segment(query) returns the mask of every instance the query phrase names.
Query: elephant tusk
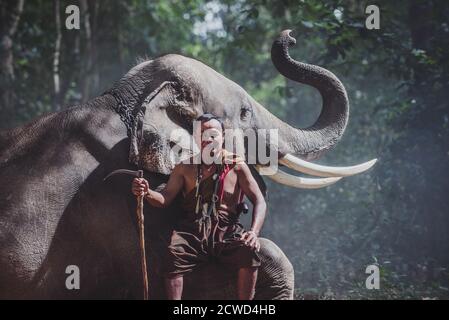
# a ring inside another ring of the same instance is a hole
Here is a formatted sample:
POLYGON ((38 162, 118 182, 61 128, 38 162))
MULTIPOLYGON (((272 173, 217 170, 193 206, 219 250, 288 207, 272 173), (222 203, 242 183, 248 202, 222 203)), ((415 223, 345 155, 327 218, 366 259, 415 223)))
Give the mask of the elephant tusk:
MULTIPOLYGON (((278 169, 273 175, 267 175, 267 177, 278 183, 292 187, 298 188, 309 189, 316 189, 328 186, 335 183, 343 177, 314 178, 307 178, 295 176, 282 171, 278 169)), ((255 167, 259 172, 261 168, 258 166, 255 167)))
POLYGON ((306 161, 298 158, 288 153, 287 155, 280 159, 279 158, 279 163, 284 165, 289 168, 307 174, 322 177, 342 177, 351 176, 365 171, 369 169, 376 163, 377 159, 373 159, 364 163, 352 166, 344 167, 337 167, 325 166, 312 163, 306 161))

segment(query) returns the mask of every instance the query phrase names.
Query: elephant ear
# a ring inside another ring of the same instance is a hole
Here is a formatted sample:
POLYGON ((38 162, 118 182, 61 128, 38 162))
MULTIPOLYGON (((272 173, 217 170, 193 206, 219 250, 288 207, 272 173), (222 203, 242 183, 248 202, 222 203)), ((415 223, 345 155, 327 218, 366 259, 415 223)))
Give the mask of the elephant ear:
POLYGON ((129 162, 138 166, 139 164, 139 143, 143 137, 143 123, 145 115, 146 109, 149 106, 153 103, 157 103, 161 104, 165 101, 167 101, 172 93, 173 87, 171 82, 164 82, 149 94, 142 102, 139 107, 135 109, 136 111, 134 115, 134 121, 133 125, 129 129, 130 147, 129 158, 129 162))
POLYGON ((165 146, 160 136, 159 128, 155 127, 149 132, 147 126, 152 122, 150 118, 152 114, 146 114, 148 110, 149 113, 160 108, 164 108, 168 116, 175 124, 184 121, 189 117, 194 117, 194 112, 192 108, 192 101, 191 92, 178 83, 173 81, 165 81, 147 95, 135 112, 134 121, 133 125, 129 132, 130 143, 129 162, 139 167, 147 168, 147 170, 165 174, 169 174, 172 166, 169 156, 169 145, 165 146), (154 167, 148 168, 148 163, 154 163, 154 167), (163 155, 158 153, 163 151, 160 149, 166 149, 163 155), (159 162, 156 166, 155 162, 159 162))

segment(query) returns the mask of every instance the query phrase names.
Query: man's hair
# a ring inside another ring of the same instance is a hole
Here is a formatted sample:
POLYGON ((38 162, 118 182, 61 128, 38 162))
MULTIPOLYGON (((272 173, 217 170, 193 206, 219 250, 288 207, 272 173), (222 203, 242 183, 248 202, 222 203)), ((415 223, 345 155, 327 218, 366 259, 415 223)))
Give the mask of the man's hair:
POLYGON ((207 122, 214 119, 218 121, 220 123, 222 130, 223 135, 224 133, 224 123, 222 119, 210 113, 204 113, 195 120, 200 121, 202 122, 200 123, 207 122))

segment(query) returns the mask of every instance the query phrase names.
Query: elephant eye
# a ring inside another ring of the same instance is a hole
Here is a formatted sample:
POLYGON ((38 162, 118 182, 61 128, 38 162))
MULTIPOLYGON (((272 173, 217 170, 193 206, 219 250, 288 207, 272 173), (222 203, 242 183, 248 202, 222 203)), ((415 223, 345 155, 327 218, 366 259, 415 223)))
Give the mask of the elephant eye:
POLYGON ((243 120, 247 120, 251 115, 251 111, 249 107, 242 107, 241 110, 240 115, 240 119, 243 120))

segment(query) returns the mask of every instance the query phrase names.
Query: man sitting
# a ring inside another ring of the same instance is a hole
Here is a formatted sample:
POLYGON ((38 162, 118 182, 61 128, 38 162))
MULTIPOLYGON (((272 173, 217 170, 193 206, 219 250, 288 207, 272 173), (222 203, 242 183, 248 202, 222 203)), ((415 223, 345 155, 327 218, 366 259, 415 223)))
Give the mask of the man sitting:
POLYGON ((213 258, 238 270, 237 286, 239 299, 248 300, 253 298, 257 276, 257 268, 261 264, 257 253, 261 247, 258 238, 266 213, 266 203, 257 183, 253 177, 247 164, 240 158, 223 149, 224 135, 224 126, 220 119, 210 114, 204 114, 196 120, 201 121, 201 165, 179 163, 174 168, 164 189, 160 193, 150 189, 148 181, 142 178, 134 178, 131 191, 137 196, 143 195, 150 204, 157 207, 167 207, 182 189, 183 194, 182 213, 173 230, 165 264, 165 281, 168 299, 180 300, 182 296, 183 284, 183 275, 193 270, 196 266, 213 258), (249 231, 245 231, 239 221, 241 203, 243 194, 247 196, 253 205, 252 225, 249 231), (212 157, 213 161, 205 161, 205 156, 212 157), (207 156, 205 150, 209 151, 207 156))

